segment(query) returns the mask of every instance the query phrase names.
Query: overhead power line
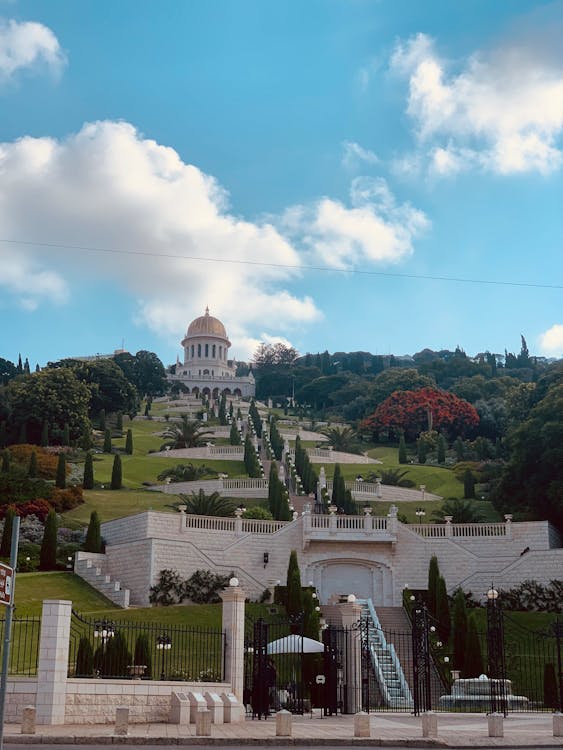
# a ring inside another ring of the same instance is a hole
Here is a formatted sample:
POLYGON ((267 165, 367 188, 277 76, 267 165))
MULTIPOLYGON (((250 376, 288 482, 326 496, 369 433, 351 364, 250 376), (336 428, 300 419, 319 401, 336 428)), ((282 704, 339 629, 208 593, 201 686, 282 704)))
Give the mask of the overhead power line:
POLYGON ((528 282, 505 280, 484 279, 427 274, 407 273, 361 269, 342 269, 329 266, 301 265, 286 264, 261 261, 208 257, 139 250, 130 250, 58 243, 39 242, 30 240, 0 239, 0 243, 7 244, 50 248, 54 249, 133 256, 166 258, 200 262, 219 263, 276 268, 299 271, 311 271, 372 276, 463 283, 482 285, 535 288, 544 289, 563 289, 563 284, 550 284, 539 282, 528 282))

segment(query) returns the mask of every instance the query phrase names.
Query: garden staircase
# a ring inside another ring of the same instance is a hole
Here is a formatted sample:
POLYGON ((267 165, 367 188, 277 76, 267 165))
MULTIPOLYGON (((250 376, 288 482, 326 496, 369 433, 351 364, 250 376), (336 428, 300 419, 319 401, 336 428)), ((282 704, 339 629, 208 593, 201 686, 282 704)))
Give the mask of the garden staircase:
POLYGON ((361 617, 366 624, 367 644, 374 673, 384 704, 390 708, 400 710, 413 707, 412 695, 394 646, 392 643, 387 643, 385 636, 371 599, 359 600, 362 610, 361 617))
POLYGON ((119 581, 112 580, 111 576, 104 572, 106 561, 106 555, 86 552, 77 552, 75 557, 74 572, 99 592, 119 607, 125 608, 129 608, 130 593, 129 589, 122 588, 119 581))

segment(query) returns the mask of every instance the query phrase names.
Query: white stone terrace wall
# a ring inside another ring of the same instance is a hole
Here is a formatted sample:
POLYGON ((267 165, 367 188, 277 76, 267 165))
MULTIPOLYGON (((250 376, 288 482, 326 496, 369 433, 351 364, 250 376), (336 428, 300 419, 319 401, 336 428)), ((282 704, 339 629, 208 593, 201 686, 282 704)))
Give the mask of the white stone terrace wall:
POLYGON ((190 683, 174 681, 76 679, 68 679, 66 687, 65 724, 107 724, 115 722, 116 706, 129 706, 129 721, 133 723, 168 722, 172 692, 205 692, 228 693, 232 690, 229 683, 190 683))
POLYGON ((37 683, 37 677, 16 677, 8 679, 6 692, 5 715, 5 721, 9 723, 17 723, 21 722, 23 713, 23 708, 28 705, 36 705, 37 683))
MULTIPOLYGON (((550 549, 549 525, 545 522, 498 524, 468 525, 466 536, 434 537, 421 535, 419 527, 397 523, 396 542, 374 535, 370 542, 363 530, 358 531, 357 538, 347 528, 344 533, 327 533, 316 539, 305 539, 302 516, 279 529, 273 522, 238 522, 234 519, 204 518, 153 512, 149 512, 145 521, 139 522, 137 518, 104 524, 102 531, 108 542, 107 551, 110 572, 131 589, 131 604, 147 604, 148 591, 162 569, 173 568, 186 578, 199 568, 210 569, 226 575, 233 571, 250 597, 255 599, 265 589, 285 580, 289 555, 293 548, 297 551, 304 581, 312 579, 310 572, 325 563, 329 565, 345 560, 347 565, 361 559, 363 566, 384 566, 391 572, 392 604, 401 605, 401 589, 406 584, 413 588, 426 588, 429 559, 436 554, 449 591, 460 585, 478 594, 485 581, 506 588, 530 577, 547 584, 554 577, 562 578, 563 549, 550 549), (133 538, 132 529, 145 530, 146 538, 133 538), (264 564, 264 553, 268 553, 268 562, 264 564), (144 578, 141 570, 149 571, 144 578), (528 546, 530 551, 522 554, 528 546)), ((377 602, 379 593, 375 590, 373 599, 377 602)))

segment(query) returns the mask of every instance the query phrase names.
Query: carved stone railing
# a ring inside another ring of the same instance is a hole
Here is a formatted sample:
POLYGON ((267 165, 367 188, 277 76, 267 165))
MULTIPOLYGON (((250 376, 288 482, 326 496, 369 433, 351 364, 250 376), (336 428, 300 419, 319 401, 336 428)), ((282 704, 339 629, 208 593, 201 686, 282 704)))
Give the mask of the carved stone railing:
POLYGON ((447 521, 443 524, 409 524, 408 529, 426 538, 489 538, 496 537, 511 538, 511 521, 508 520, 504 523, 454 523, 447 521))

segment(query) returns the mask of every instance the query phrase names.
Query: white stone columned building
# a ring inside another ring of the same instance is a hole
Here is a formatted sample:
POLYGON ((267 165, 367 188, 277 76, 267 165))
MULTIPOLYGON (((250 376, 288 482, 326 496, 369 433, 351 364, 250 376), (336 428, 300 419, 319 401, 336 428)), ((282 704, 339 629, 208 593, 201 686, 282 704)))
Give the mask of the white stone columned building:
POLYGON ((228 351, 231 345, 222 322, 209 314, 207 307, 204 315, 197 318, 190 323, 186 334, 181 343, 184 350, 183 364, 178 357, 174 374, 169 374, 168 378, 171 383, 179 382, 191 393, 197 396, 205 395, 212 398, 218 398, 224 392, 228 395, 243 397, 253 397, 255 393, 255 381, 252 373, 246 376, 236 377, 236 361, 229 362, 228 351))

